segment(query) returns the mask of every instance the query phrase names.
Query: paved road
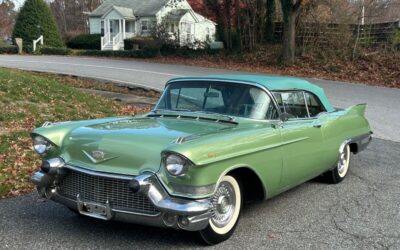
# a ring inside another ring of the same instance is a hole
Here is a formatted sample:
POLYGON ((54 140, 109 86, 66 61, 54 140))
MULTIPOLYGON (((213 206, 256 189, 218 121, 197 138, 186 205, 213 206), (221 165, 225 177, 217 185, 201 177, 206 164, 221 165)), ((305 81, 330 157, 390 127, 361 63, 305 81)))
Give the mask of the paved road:
MULTIPOLYGON (((400 143, 375 139, 367 150, 353 158, 350 174, 340 185, 329 185, 315 181, 306 183, 273 199, 245 207, 243 215, 233 238, 211 249, 400 249, 400 167, 400 143)), ((0 200, 0 249, 112 249, 199 248, 203 246, 195 233, 155 228, 115 222, 104 222, 76 215, 61 205, 51 202, 42 202, 33 194, 17 198, 0 200)))
MULTIPOLYGON (((0 66, 40 71, 61 73, 82 76, 104 79, 130 85, 143 86, 149 88, 162 89, 166 81, 171 78, 184 75, 196 76, 214 74, 239 74, 243 72, 197 67, 150 63, 140 61, 128 60, 119 60, 92 58, 76 57, 46 56, 28 56, 0 55, 0 66)), ((368 103, 367 114, 376 137, 400 142, 400 129, 394 129, 395 125, 400 124, 400 117, 398 109, 400 106, 400 90, 379 87, 367 86, 359 84, 353 84, 313 79, 309 79, 324 88, 333 105, 344 108, 359 103, 368 103)))
MULTIPOLYGON (((400 90, 318 80, 311 80, 324 88, 334 105, 343 107, 366 101, 369 105, 367 115, 371 122, 376 137, 367 150, 353 158, 350 174, 340 185, 328 185, 315 181, 306 183, 273 199, 245 207, 241 221, 233 238, 213 248, 234 249, 253 249, 257 248, 278 249, 400 249, 400 130, 396 129, 400 121, 398 109, 400 105, 400 90)), ((108 223, 87 218, 81 218, 62 206, 51 202, 41 202, 35 194, 15 198, 0 200, 0 248, 27 249, 69 249, 84 248, 88 249, 169 248, 199 248, 203 246, 198 240, 196 234, 113 222, 108 223)), ((0 66, 61 73, 92 77, 98 77, 126 84, 133 84, 160 89, 167 79, 180 75, 199 75, 229 73, 240 73, 222 70, 118 60, 98 59, 93 58, 0 56, 0 66)))

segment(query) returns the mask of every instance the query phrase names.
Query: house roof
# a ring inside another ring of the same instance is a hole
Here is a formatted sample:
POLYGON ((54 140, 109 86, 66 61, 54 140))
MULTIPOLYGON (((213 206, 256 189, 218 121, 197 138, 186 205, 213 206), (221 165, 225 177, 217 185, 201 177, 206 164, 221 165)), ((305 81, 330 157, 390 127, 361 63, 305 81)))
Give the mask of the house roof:
POLYGON ((169 20, 178 21, 186 14, 191 10, 187 9, 175 9, 170 11, 169 11, 167 15, 167 17, 169 20))
POLYGON ((104 12, 106 13, 101 16, 104 17, 111 11, 114 10, 118 12, 122 17, 126 18, 130 18, 134 19, 135 17, 133 13, 133 10, 129 8, 127 8, 116 6, 113 6, 109 7, 108 11, 104 12))
POLYGON ((168 12, 167 17, 169 20, 176 21, 180 21, 183 16, 188 13, 192 13, 191 14, 196 21, 197 22, 210 22, 214 24, 217 24, 212 21, 195 12, 194 10, 190 9, 175 9, 168 12))
POLYGON ((272 91, 285 90, 303 90, 308 91, 316 95, 320 100, 328 112, 330 112, 334 110, 325 94, 323 89, 318 86, 313 84, 306 80, 300 78, 279 76, 257 75, 210 75, 212 76, 200 77, 185 77, 175 78, 169 81, 170 82, 177 80, 199 80, 197 79, 206 80, 236 81, 246 82, 260 85, 272 91))
MULTIPOLYGON (((102 16, 108 12, 112 6, 116 6, 117 8, 130 9, 135 16, 151 16, 156 14, 169 0, 106 0, 89 15, 94 16, 102 16)), ((123 10, 124 14, 127 10, 123 10)))

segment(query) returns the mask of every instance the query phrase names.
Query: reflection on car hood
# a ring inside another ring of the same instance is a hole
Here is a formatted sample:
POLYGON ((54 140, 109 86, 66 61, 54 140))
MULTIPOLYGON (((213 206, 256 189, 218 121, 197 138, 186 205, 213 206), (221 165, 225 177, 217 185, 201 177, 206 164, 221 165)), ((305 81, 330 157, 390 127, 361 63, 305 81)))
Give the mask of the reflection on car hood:
POLYGON ((146 170, 156 172, 160 168, 161 154, 165 147, 176 142, 178 138, 189 137, 198 137, 203 135, 207 135, 235 127, 234 125, 188 119, 164 118, 132 118, 116 121, 86 126, 74 129, 64 141, 63 146, 63 152, 69 164, 83 167, 98 171, 137 175, 146 170))

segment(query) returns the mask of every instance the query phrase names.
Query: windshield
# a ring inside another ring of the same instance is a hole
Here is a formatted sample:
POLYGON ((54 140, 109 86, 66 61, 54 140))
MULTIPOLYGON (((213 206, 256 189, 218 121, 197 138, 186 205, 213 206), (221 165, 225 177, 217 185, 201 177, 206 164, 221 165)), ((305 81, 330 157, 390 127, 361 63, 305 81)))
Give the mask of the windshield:
POLYGON ((278 114, 270 98, 266 92, 260 88, 244 84, 222 82, 196 81, 186 82, 175 82, 168 85, 163 94, 156 108, 158 110, 170 110, 196 112, 219 113, 217 114, 257 119, 277 119, 278 114))

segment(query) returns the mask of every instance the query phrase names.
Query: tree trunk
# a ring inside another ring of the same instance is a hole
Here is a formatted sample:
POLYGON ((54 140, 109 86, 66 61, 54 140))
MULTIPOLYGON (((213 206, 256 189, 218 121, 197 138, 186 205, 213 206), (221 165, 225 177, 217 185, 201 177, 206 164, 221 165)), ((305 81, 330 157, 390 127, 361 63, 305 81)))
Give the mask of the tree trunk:
POLYGON ((236 26, 236 30, 237 48, 240 52, 242 48, 242 41, 240 23, 240 0, 235 0, 235 8, 236 26))
POLYGON ((283 30, 283 49, 282 58, 284 63, 287 64, 292 64, 294 63, 295 55, 295 24, 296 20, 295 16, 292 12, 288 17, 286 21, 285 19, 283 30))
POLYGON ((273 42, 274 40, 274 30, 275 12, 275 0, 267 0, 266 3, 266 40, 269 42, 273 42))
POLYGON ((283 42, 282 61, 284 64, 289 65, 293 64, 295 59, 295 51, 296 43, 295 45, 296 27, 296 21, 300 8, 302 0, 297 0, 294 4, 293 0, 281 0, 282 9, 283 15, 283 42))

